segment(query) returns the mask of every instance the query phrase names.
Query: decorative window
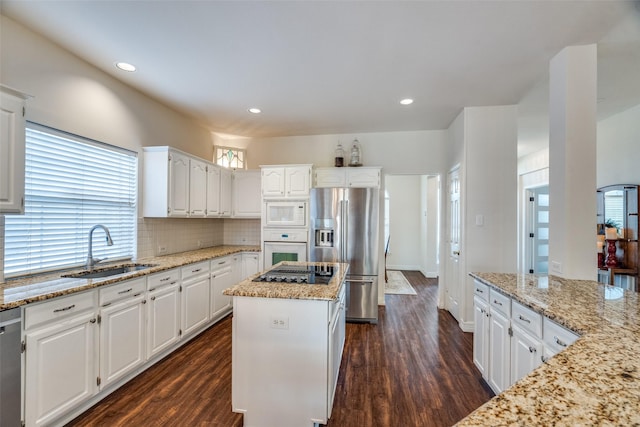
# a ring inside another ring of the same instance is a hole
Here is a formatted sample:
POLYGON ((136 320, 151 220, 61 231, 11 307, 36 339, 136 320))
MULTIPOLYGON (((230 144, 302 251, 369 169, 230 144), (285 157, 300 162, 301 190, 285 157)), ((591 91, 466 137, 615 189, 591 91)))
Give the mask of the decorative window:
POLYGON ((135 248, 137 169, 137 154, 133 152, 38 125, 28 123, 26 132, 25 193, 25 214, 20 216, 6 216, 5 221, 5 248, 4 271, 5 277, 16 276, 80 266, 85 264, 88 250, 88 232, 95 224, 101 224, 109 228, 113 243, 112 247, 107 245, 104 230, 96 229, 93 237, 93 253, 96 258, 107 258, 111 260, 133 258, 135 248))
POLYGON ((215 163, 221 166, 233 169, 246 169, 246 150, 237 148, 217 146, 215 149, 215 163))

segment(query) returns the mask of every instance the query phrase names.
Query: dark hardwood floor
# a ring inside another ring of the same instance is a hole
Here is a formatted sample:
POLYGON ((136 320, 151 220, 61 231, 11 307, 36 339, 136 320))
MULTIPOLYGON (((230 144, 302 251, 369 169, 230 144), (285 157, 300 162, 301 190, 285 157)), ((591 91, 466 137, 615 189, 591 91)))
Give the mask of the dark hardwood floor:
MULTIPOLYGON (((449 312, 437 309, 437 279, 426 279, 420 272, 404 271, 405 275, 419 295, 386 295, 386 306, 380 308, 378 325, 347 324, 347 336, 332 415, 327 427, 450 426, 493 397, 491 392, 472 363, 472 334, 462 332, 449 312)), ((231 412, 231 317, 227 317, 181 349, 139 376, 73 421, 68 426, 210 426, 233 427, 242 425, 242 415, 231 412)))

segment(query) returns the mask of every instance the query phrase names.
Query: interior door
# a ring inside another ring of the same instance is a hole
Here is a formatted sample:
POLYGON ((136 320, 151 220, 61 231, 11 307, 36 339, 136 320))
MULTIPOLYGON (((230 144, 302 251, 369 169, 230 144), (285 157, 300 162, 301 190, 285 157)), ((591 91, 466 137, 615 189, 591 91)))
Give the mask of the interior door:
POLYGON ((525 231, 527 242, 526 248, 527 272, 529 273, 544 274, 548 272, 549 232, 549 186, 543 186, 526 190, 527 192, 528 207, 526 211, 526 222, 527 226, 525 231))
POLYGON ((448 203, 449 207, 448 226, 448 257, 447 280, 445 301, 446 307, 455 318, 459 321, 460 303, 460 278, 459 269, 461 226, 460 193, 460 187, 459 166, 448 173, 448 203))

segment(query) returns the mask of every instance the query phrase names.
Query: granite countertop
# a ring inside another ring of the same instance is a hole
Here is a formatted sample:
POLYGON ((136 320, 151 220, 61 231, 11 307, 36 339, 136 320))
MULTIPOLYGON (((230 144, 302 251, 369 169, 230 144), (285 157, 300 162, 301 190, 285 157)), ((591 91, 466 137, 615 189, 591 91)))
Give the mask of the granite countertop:
POLYGON ((45 300, 120 282, 134 278, 148 275, 197 262, 241 252, 260 252, 260 246, 224 245, 157 257, 153 257, 113 263, 106 263, 95 266, 94 270, 128 265, 132 263, 150 265, 147 269, 101 278, 88 279, 82 278, 66 278, 60 276, 76 273, 83 269, 60 272, 44 275, 37 275, 19 279, 9 280, 0 284, 0 311, 18 307, 26 304, 45 300))
POLYGON ((348 263, 299 262, 288 262, 284 261, 273 267, 288 265, 334 267, 334 274, 331 280, 328 284, 319 284, 315 285, 278 282, 254 282, 251 280, 263 273, 256 274, 237 284, 225 290, 223 294, 236 297, 278 298, 285 299, 336 300, 349 267, 348 263))
POLYGON ((471 273, 471 276, 581 335, 575 343, 552 358, 528 375, 459 422, 458 426, 551 425, 640 425, 640 302, 638 294, 591 281, 563 279, 559 277, 492 273, 471 273))

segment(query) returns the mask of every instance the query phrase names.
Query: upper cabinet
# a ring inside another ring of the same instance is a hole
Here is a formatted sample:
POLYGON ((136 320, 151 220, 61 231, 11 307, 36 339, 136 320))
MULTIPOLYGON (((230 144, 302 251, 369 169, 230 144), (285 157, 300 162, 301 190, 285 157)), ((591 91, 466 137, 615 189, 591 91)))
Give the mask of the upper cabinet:
POLYGON ((25 107, 27 96, 19 92, 0 85, 0 207, 0 213, 15 213, 20 214, 24 213, 25 142, 25 107))
POLYGON ((196 218, 230 216, 231 212, 231 171, 167 146, 161 147, 144 147, 143 184, 143 216, 148 217, 189 217, 196 218))
POLYGON ((285 166, 261 166, 262 170, 262 194, 263 198, 308 198, 311 184, 311 173, 312 165, 287 165, 285 166))
POLYGON ((259 170, 235 170, 232 176, 232 203, 233 201, 232 217, 249 218, 260 218, 261 214, 261 174, 259 170))
POLYGON ((353 188, 362 187, 367 187, 380 188, 380 181, 381 167, 359 167, 351 168, 347 167, 341 168, 329 167, 331 168, 316 168, 314 174, 314 186, 319 188, 326 187, 332 188, 337 187, 353 188))

